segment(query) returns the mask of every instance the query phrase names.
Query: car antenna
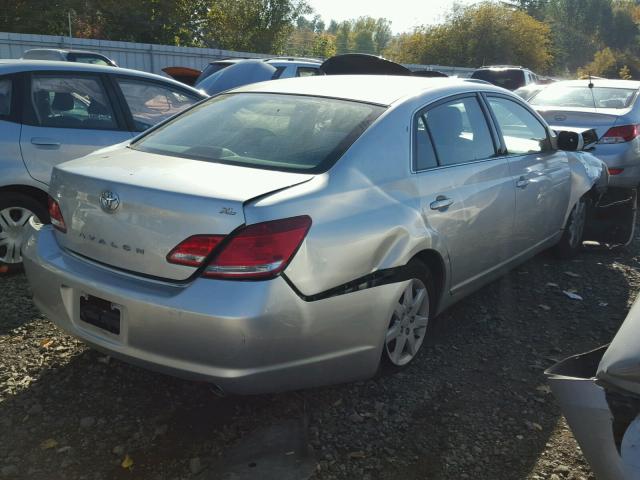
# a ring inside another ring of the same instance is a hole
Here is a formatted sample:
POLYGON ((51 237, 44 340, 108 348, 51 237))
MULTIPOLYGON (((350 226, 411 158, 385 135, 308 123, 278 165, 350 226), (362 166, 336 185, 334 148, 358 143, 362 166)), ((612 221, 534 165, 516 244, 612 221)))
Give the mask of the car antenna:
POLYGON ((592 81, 591 73, 590 72, 588 73, 589 81, 588 88, 593 89, 594 87, 594 85, 592 81))

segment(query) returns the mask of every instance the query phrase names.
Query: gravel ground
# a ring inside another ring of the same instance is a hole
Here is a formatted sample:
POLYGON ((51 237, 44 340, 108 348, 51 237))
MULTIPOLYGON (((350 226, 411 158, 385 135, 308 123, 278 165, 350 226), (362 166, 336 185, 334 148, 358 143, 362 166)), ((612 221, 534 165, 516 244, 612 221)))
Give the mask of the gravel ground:
POLYGON ((276 395, 220 398, 205 384, 179 380, 133 367, 101 355, 59 331, 33 307, 24 275, 0 276, 0 291, 4 295, 0 312, 0 479, 136 479, 221 478, 304 479, 310 473, 315 480, 336 479, 589 479, 593 478, 545 382, 542 371, 560 358, 610 342, 640 287, 638 239, 628 248, 616 252, 590 247, 573 261, 559 261, 544 253, 455 306, 438 319, 420 356, 403 372, 358 383, 276 395), (275 476, 274 453, 292 460, 275 476), (570 300, 562 291, 573 289, 585 300, 570 300), (300 454, 307 442, 313 447, 307 457, 300 454), (294 444, 279 443, 278 434, 294 444))

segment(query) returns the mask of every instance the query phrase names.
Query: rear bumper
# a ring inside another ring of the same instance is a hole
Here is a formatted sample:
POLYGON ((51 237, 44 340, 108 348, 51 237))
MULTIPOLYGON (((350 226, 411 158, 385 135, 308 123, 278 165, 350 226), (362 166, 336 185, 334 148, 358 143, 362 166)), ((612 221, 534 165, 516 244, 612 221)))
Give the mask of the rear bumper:
POLYGON ((23 247, 24 265, 38 308, 62 329, 95 347, 125 361, 178 376, 213 382, 226 392, 248 394, 287 390, 356 380, 372 376, 378 368, 384 337, 395 299, 399 297, 405 282, 386 285, 308 303, 297 296, 283 278, 253 282, 224 281, 199 278, 188 284, 181 285, 146 279, 116 271, 79 258, 59 248, 51 227, 47 226, 39 230, 34 226, 23 247), (115 335, 82 321, 79 314, 80 297, 89 294, 117 304, 121 311, 121 332, 115 335))
POLYGON ((615 144, 597 144, 591 153, 606 163, 608 168, 619 168, 624 169, 622 173, 615 175, 610 175, 609 180, 609 185, 616 187, 629 188, 634 188, 640 185, 640 143, 637 139, 627 143, 615 144))

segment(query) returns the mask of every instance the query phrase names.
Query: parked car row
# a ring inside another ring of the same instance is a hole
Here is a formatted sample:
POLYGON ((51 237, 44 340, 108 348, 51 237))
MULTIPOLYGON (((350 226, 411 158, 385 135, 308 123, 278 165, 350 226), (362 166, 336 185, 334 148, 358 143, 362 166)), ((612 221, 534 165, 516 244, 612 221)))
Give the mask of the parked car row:
POLYGON ((560 255, 574 255, 585 239, 625 245, 633 234, 634 211, 631 195, 607 191, 608 172, 604 164, 590 153, 579 151, 586 136, 567 131, 558 136, 530 106, 504 89, 472 80, 384 76, 332 75, 254 83, 213 97, 128 142, 55 167, 51 178, 49 206, 51 225, 43 226, 31 221, 23 250, 25 266, 37 306, 60 327, 93 346, 125 360, 173 374, 213 382, 220 390, 236 393, 279 391, 363 379, 376 373, 382 361, 399 368, 414 360, 428 334, 429 321, 450 305, 543 249, 554 247, 560 255))
MULTIPOLYGON (((425 78, 385 59, 361 55, 334 57, 321 65, 302 59, 238 60, 204 69, 201 81, 215 97, 167 78, 108 66, 88 65, 70 52, 59 52, 67 62, 0 61, 0 266, 24 265, 38 308, 64 330, 116 358, 168 373, 212 382, 220 391, 247 394, 303 388, 368 378, 385 364, 397 369, 410 363, 422 348, 433 318, 468 294, 546 248, 565 258, 576 254, 585 239, 612 245, 627 245, 634 236, 640 154, 637 98, 640 82, 591 79, 533 87, 534 74, 519 67, 489 67, 472 79, 425 78), (524 79, 523 98, 488 82, 490 74, 512 90, 524 79)), ((640 353, 633 341, 638 329, 638 302, 612 345, 562 362, 548 371, 550 382, 589 461, 600 478, 638 478, 640 353)))

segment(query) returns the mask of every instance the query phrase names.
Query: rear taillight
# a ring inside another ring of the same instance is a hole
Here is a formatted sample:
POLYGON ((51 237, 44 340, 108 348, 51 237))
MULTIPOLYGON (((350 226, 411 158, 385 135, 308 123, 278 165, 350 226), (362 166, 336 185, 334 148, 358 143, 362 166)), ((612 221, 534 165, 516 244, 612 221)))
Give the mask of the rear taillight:
POLYGON ((211 278, 242 279, 259 279, 272 277, 284 270, 302 243, 311 225, 311 218, 307 215, 265 222, 242 227, 227 238, 217 235, 199 235, 188 238, 169 253, 167 260, 172 263, 199 267, 214 252, 214 256, 203 272, 203 276, 211 278), (218 253, 213 251, 224 240, 218 253))
POLYGON ((621 174, 624 170, 623 168, 608 168, 608 173, 613 176, 621 174))
POLYGON ((222 240, 225 236, 217 235, 195 235, 182 242, 171 251, 167 256, 167 261, 170 263, 191 266, 200 266, 202 263, 222 240))
POLYGON ((59 231, 65 234, 67 230, 66 225, 59 206, 58 202, 51 197, 48 197, 48 207, 51 224, 59 231))
POLYGON ((634 139, 640 135, 640 125, 636 124, 632 125, 615 126, 611 128, 603 135, 599 141, 602 144, 611 144, 628 142, 634 139))

